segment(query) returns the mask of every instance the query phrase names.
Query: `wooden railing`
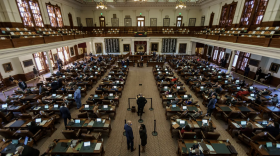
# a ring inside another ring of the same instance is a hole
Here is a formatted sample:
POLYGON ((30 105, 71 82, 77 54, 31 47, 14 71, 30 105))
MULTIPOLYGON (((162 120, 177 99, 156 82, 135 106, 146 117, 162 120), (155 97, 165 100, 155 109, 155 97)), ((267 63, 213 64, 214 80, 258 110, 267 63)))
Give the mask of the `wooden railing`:
MULTIPOLYGON (((0 49, 15 48, 26 46, 42 44, 50 43, 54 42, 71 40, 90 37, 134 37, 134 34, 129 33, 109 34, 104 32, 103 34, 88 34, 76 35, 54 36, 48 36, 33 38, 19 38, 0 40, 0 49)), ((170 33, 154 32, 152 33, 148 33, 147 36, 150 37, 162 36, 165 37, 192 37, 208 39, 220 41, 221 41, 246 44, 268 47, 280 48, 280 38, 260 38, 252 37, 230 36, 214 35, 198 34, 183 34, 178 32, 170 33)))

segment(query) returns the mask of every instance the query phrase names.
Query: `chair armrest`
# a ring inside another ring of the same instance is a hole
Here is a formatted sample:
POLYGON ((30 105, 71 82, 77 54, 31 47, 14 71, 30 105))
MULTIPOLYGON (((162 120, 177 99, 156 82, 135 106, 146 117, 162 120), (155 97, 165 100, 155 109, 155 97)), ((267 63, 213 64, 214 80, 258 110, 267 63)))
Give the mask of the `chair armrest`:
POLYGON ((178 131, 179 133, 180 139, 182 139, 183 138, 181 132, 182 131, 178 131))
POLYGON ((32 136, 35 137, 39 135, 42 131, 41 128, 37 133, 32 136))
POLYGON ((201 131, 202 136, 205 140, 206 139, 205 134, 204 135, 203 131, 201 131))
POLYGON ((242 112, 240 113, 242 118, 246 118, 246 117, 242 112))
POLYGON ((81 130, 80 128, 76 134, 76 137, 79 137, 81 130))
POLYGON ((223 114, 227 119, 228 117, 228 116, 224 111, 223 114))
POLYGON ((276 141, 276 137, 275 139, 270 133, 267 133, 269 137, 270 137, 274 140, 272 141, 276 141))

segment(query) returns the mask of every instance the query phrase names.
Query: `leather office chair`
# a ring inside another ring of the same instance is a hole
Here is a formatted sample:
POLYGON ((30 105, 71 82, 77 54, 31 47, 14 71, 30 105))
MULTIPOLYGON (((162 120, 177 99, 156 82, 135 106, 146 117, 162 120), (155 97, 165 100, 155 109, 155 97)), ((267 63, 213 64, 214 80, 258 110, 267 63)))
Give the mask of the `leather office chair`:
POLYGON ((88 118, 88 113, 86 112, 84 112, 79 114, 78 113, 77 118, 88 118))
POLYGON ((272 118, 274 122, 278 122, 279 124, 280 120, 280 116, 274 113, 271 113, 271 118, 272 118))
POLYGON ((76 132, 73 130, 62 130, 62 133, 66 139, 74 139, 79 138, 81 129, 80 129, 76 132))
POLYGON ((238 137, 239 140, 247 145, 250 145, 251 141, 252 142, 251 138, 250 138, 247 136, 243 134, 239 134, 238 137))
POLYGON ((7 114, 2 113, 1 111, 0 114, 0 118, 4 121, 2 122, 7 123, 11 121, 11 120, 14 116, 12 112, 8 112, 7 114))
POLYGON ((24 138, 27 136, 28 137, 33 139, 36 146, 37 144, 36 142, 41 139, 43 135, 43 131, 41 130, 40 130, 35 134, 32 133, 28 130, 18 130, 17 129, 16 134, 24 138))
POLYGON ((205 132, 201 131, 203 138, 203 139, 218 140, 219 136, 220 138, 220 133, 216 132, 205 132))
POLYGON ((0 134, 3 138, 8 139, 14 139, 17 137, 13 134, 15 133, 13 132, 8 129, 0 129, 0 134))
POLYGON ((25 113, 23 114, 19 114, 19 118, 22 119, 32 119, 32 116, 29 114, 25 113))
POLYGON ((250 112, 245 115, 247 116, 242 116, 245 118, 243 119, 248 119, 248 118, 252 120, 253 120, 261 113, 259 112, 250 112))
POLYGON ((194 139, 195 135, 196 137, 196 132, 184 132, 182 135, 180 130, 179 133, 180 139, 194 139))
POLYGON ((65 93, 61 90, 56 90, 56 94, 63 95, 65 93))
POLYGON ((108 120, 109 119, 109 115, 108 114, 104 114, 93 112, 94 113, 90 113, 89 116, 91 118, 100 118, 108 120))
POLYGON ((223 114, 224 115, 222 115, 224 120, 225 120, 227 124, 229 118, 230 119, 236 119, 241 118, 242 113, 239 111, 232 111, 228 114, 227 115, 224 111, 223 114))
POLYGON ((82 133, 81 136, 83 139, 88 140, 100 140, 101 138, 101 133, 99 132, 94 132, 88 133, 90 132, 86 133, 82 133))
POLYGON ((95 90, 95 94, 103 94, 103 91, 99 90, 95 90))

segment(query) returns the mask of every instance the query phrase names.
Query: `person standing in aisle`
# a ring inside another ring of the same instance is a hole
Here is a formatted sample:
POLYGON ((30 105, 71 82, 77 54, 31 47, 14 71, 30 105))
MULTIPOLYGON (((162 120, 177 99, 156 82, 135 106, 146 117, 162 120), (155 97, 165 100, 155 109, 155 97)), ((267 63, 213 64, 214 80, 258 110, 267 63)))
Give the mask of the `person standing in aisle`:
POLYGON ((144 98, 142 93, 140 93, 139 96, 138 100, 137 98, 138 112, 137 110, 138 117, 140 115, 141 116, 143 112, 145 104, 147 103, 147 99, 146 101, 145 96, 144 98))
POLYGON ((130 150, 130 148, 132 153, 136 148, 133 147, 134 143, 134 139, 133 132, 131 126, 132 126, 132 122, 129 120, 128 120, 124 127, 126 135, 127 141, 127 149, 130 150))
POLYGON ((212 95, 212 98, 209 102, 207 106, 207 114, 205 115, 209 115, 211 118, 212 112, 213 112, 215 108, 215 104, 217 103, 217 100, 215 95, 212 95))
POLYGON ((77 109, 79 109, 81 106, 81 88, 79 85, 78 89, 74 92, 74 98, 77 105, 77 109))
POLYGON ((35 65, 33 68, 34 78, 38 77, 39 80, 39 73, 35 67, 35 65))
POLYGON ((141 141, 142 151, 143 152, 145 152, 145 147, 147 143, 147 136, 146 129, 144 124, 141 124, 139 127, 139 132, 141 141))
POLYGON ((69 109, 67 108, 67 104, 63 104, 65 105, 61 107, 60 110, 61 116, 64 120, 64 121, 65 129, 67 124, 67 119, 70 120, 71 120, 71 115, 69 109))

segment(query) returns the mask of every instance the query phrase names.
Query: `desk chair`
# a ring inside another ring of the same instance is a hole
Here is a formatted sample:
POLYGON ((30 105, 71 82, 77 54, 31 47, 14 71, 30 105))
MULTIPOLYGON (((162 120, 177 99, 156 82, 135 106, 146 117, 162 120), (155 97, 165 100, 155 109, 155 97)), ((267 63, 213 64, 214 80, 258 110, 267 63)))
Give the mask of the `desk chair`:
POLYGON ((95 94, 103 94, 103 91, 99 90, 95 90, 95 94))
POLYGON ((30 114, 26 113, 22 114, 19 114, 19 119, 24 119, 22 120, 28 119, 32 119, 32 116, 30 114))
POLYGON ((16 134, 8 129, 0 129, 0 134, 3 138, 8 139, 13 139, 18 138, 13 134, 16 134))
POLYGON ((45 115, 39 115, 40 118, 53 118, 55 122, 56 123, 60 123, 60 115, 55 113, 56 112, 48 112, 50 113, 44 112, 47 114, 45 115))
POLYGON ((65 93, 61 90, 56 90, 56 94, 61 95, 63 95, 65 93))
POLYGON ((280 120, 280 116, 274 113, 271 113, 271 118, 272 118, 274 122, 278 122, 279 124, 280 120))
POLYGON ((9 112, 6 114, 5 112, 5 114, 1 112, 0 113, 0 118, 4 121, 2 122, 6 123, 10 122, 13 117, 14 117, 13 113, 9 112))
POLYGON ((242 115, 244 119, 248 119, 248 118, 252 120, 253 120, 261 113, 259 112, 250 112, 245 115, 243 113, 242 115))
POLYGON ((73 139, 80 138, 79 135, 80 137, 80 133, 81 129, 80 129, 76 132, 73 130, 62 130, 62 133, 66 139, 73 139))
POLYGON ((84 112, 79 114, 78 113, 77 118, 88 118, 88 116, 87 112, 84 112))
POLYGON ((22 137, 23 138, 27 137, 26 136, 33 139, 34 140, 34 144, 37 145, 37 141, 41 139, 43 136, 44 135, 42 130, 40 130, 35 134, 32 133, 28 130, 18 130, 17 129, 16 134, 22 137))
POLYGON ((87 133, 82 133, 81 136, 83 139, 88 140, 100 140, 101 139, 101 135, 103 135, 99 132, 90 132, 92 133, 89 132, 87 133))
POLYGON ((235 119, 242 118, 242 113, 239 111, 232 111, 228 114, 227 115, 224 111, 222 115, 223 118, 226 122, 227 125, 228 119, 235 119))
POLYGON ((184 132, 182 135, 180 130, 179 133, 180 139, 194 139, 195 135, 196 137, 196 132, 184 132))
POLYGON ((219 136, 220 138, 220 133, 216 132, 205 132, 201 131, 201 133, 203 137, 203 139, 218 140, 219 136))
POLYGON ((240 134, 239 133, 238 138, 240 141, 241 142, 245 143, 246 145, 250 145, 251 141, 252 142, 251 138, 250 138, 243 134, 240 134))
POLYGON ((103 114, 95 112, 87 114, 89 115, 89 118, 100 118, 108 120, 109 119, 109 115, 107 114, 103 114))
POLYGON ((255 136, 251 137, 251 140, 254 141, 268 141, 272 142, 276 141, 276 137, 275 139, 271 134, 267 132, 267 135, 263 134, 266 132, 261 132, 257 134, 253 133, 254 135, 255 136))

